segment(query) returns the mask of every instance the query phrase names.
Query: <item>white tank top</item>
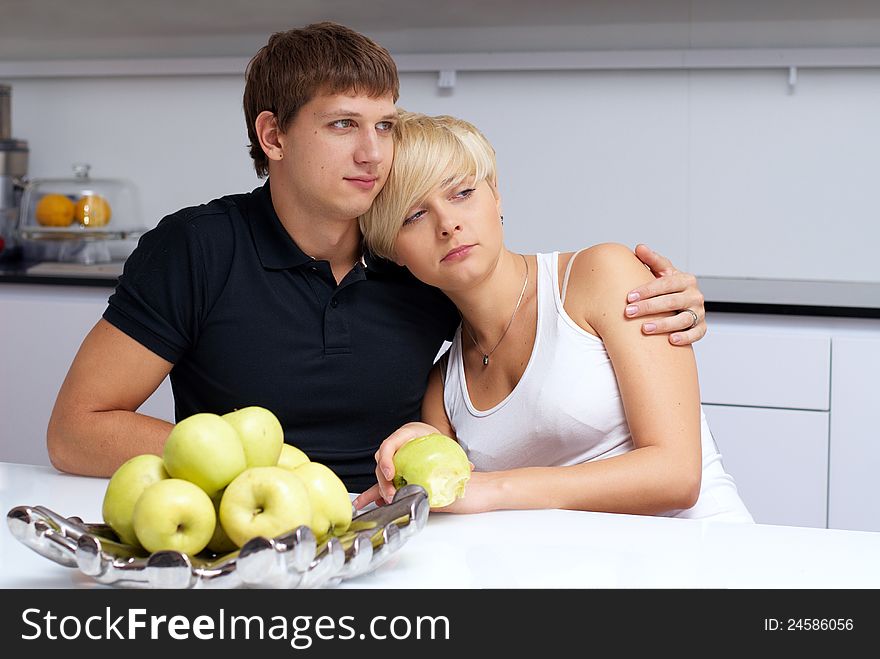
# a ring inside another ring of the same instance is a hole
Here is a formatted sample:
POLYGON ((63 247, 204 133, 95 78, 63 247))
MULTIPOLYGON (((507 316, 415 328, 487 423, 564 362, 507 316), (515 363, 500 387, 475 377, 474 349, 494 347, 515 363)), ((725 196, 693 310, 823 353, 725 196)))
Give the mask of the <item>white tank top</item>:
MULTIPOLYGON (((478 471, 495 471, 531 466, 566 466, 616 456, 632 450, 633 445, 612 363, 601 339, 580 328, 565 312, 563 302, 574 257, 569 261, 561 297, 558 282, 558 252, 537 255, 537 331, 530 359, 520 380, 509 395, 491 409, 478 411, 471 402, 464 374, 460 326, 449 350, 444 380, 444 401, 446 412, 459 441, 478 471)), ((703 467, 701 491, 698 501, 691 509, 668 511, 665 516, 752 522, 751 516, 739 497, 732 477, 724 471, 721 459, 701 409, 701 432, 703 467)))

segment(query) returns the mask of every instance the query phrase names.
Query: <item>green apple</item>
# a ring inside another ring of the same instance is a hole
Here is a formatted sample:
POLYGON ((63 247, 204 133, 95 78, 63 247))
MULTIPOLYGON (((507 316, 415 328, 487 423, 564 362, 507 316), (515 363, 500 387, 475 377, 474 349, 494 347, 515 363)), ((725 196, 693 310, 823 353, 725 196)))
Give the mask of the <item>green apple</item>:
POLYGON ((466 453, 456 441, 445 435, 434 433, 409 441, 397 450, 393 458, 395 473, 393 480, 394 487, 398 489, 407 484, 416 484, 425 488, 429 498, 429 504, 431 508, 447 506, 459 498, 464 496, 466 484, 470 477, 470 466, 466 453))
POLYGON ((151 552, 172 550, 192 555, 197 554, 203 550, 212 537, 216 524, 216 514, 210 498, 200 487, 186 480, 171 478, 157 482, 145 489, 135 505, 133 517, 133 526, 138 539, 142 546, 151 552))
POLYGON ((114 472, 110 479, 103 498, 102 515, 104 520, 115 532, 122 543, 138 547, 139 544, 131 522, 136 502, 145 489, 156 482, 169 478, 161 457, 151 454, 142 454, 129 459, 114 472))
POLYGON ((253 537, 260 536, 270 538, 294 529, 302 525, 310 525, 312 518, 312 509, 307 488, 299 476, 291 471, 276 466, 247 468, 227 486, 220 504, 220 522, 231 540, 240 547, 253 537))
POLYGON ((321 463, 309 461, 294 468, 293 473, 300 477, 306 485, 309 495, 313 513, 312 521, 310 526, 317 539, 321 540, 331 533, 336 534, 344 533, 350 525, 352 520, 352 505, 347 489, 341 479, 328 467, 321 463))
POLYGON ((228 536, 223 528, 219 518, 219 508, 225 489, 214 494, 211 498, 214 507, 217 520, 213 536, 209 541, 207 545, 208 549, 216 554, 225 554, 234 551, 237 547, 228 536))
POLYGON ((163 454, 163 460, 167 471, 171 477, 187 480, 197 485, 210 496, 222 489, 247 468, 246 454, 238 434, 234 427, 217 414, 207 413, 197 413, 180 421, 174 426, 165 443, 163 454))
POLYGON ((263 466, 276 466, 280 453, 284 444, 284 433, 281 423, 273 413, 265 408, 257 406, 250 406, 222 415, 222 418, 235 428, 238 433, 245 452, 248 467, 263 466))
POLYGON ((301 465, 310 461, 309 457, 301 450, 289 444, 283 444, 276 466, 291 470, 301 465))

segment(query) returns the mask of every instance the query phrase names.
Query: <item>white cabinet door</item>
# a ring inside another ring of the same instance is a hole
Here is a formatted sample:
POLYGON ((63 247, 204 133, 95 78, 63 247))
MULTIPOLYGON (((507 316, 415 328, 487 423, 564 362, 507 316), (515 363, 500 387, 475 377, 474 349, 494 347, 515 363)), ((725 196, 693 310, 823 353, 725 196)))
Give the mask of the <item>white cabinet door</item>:
POLYGON ((735 479, 742 499, 758 523, 825 528, 827 524, 827 506, 829 414, 824 412, 704 405, 704 411, 722 457, 725 468, 735 479))
POLYGON ((693 345, 698 364, 702 402, 714 404, 827 411, 829 407, 829 376, 831 352, 831 340, 828 332, 794 333, 768 329, 714 328, 709 319, 710 330, 704 339, 693 345))
POLYGON ((874 531, 880 531, 880 423, 877 418, 880 407, 880 384, 877 379, 880 372, 880 338, 835 337, 833 341, 832 384, 832 409, 830 439, 829 528, 874 531))
POLYGON ((82 340, 103 312, 109 292, 104 289, 22 285, 4 285, 0 292, 0 313, 3 319, 0 335, 0 361, 3 371, 0 393, 0 416, 4 421, 0 436, 0 461, 49 465, 45 442, 46 428, 60 386, 82 340))
MULTIPOLYGON (((47 424, 58 392, 69 367, 83 339, 104 311, 111 289, 81 287, 2 284, 0 288, 0 413, 0 461, 50 465, 45 440, 47 424)), ((173 406, 168 378, 141 408, 141 412, 173 421, 173 406)))

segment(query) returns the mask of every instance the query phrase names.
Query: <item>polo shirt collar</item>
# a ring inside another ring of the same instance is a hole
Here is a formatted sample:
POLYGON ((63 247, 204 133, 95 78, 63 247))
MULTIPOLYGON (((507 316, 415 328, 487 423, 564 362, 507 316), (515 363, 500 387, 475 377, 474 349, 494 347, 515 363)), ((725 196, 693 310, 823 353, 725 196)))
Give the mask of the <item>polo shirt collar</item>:
MULTIPOLYGON (((270 187, 268 178, 264 185, 252 192, 252 205, 249 220, 258 255, 263 266, 268 269, 283 270, 297 267, 313 262, 312 258, 301 250, 285 229, 272 204, 270 187)), ((369 271, 380 273, 397 273, 405 269, 393 262, 377 256, 366 250, 361 259, 362 265, 369 271)))
POLYGON ((293 268, 310 262, 312 259, 300 249, 285 229, 276 213, 272 201, 268 178, 263 186, 253 191, 252 198, 252 205, 249 220, 257 252, 264 268, 280 270, 293 268))

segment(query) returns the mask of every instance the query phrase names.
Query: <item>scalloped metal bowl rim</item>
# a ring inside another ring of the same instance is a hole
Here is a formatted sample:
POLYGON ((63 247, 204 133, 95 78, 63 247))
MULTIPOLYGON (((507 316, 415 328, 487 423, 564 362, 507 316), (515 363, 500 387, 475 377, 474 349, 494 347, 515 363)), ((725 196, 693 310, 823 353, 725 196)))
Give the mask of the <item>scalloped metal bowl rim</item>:
MULTIPOLYGON (((164 587, 152 573, 165 568, 155 563, 173 558, 173 569, 179 570, 184 563, 190 567, 190 578, 184 587, 191 588, 206 583, 213 583, 234 572, 240 553, 251 543, 265 543, 265 548, 254 547, 255 551, 271 551, 279 554, 279 564, 283 563, 288 574, 299 575, 297 583, 308 580, 308 575, 314 570, 325 570, 318 583, 309 583, 307 587, 313 587, 363 575, 378 567, 405 544, 406 540, 423 528, 428 514, 427 493, 420 486, 407 486, 397 492, 391 505, 370 509, 354 516, 353 520, 390 519, 354 533, 348 537, 368 536, 370 548, 370 560, 351 568, 349 552, 335 536, 320 544, 306 525, 270 539, 256 537, 237 550, 207 559, 171 551, 148 554, 118 542, 116 534, 105 524, 84 523, 78 516, 64 517, 43 506, 16 506, 7 513, 7 522, 13 536, 36 553, 65 567, 74 567, 99 583, 125 587, 164 587), (302 546, 302 542, 315 543, 308 567, 301 569, 280 558, 302 546), (93 555, 95 563, 87 572, 81 564, 81 552, 86 552, 85 545, 91 545, 97 550, 93 555), (322 561, 338 561, 341 550, 343 559, 335 571, 329 571, 322 561), (384 540, 377 546, 371 545, 380 528, 384 540), (107 551, 105 543, 128 550, 124 552, 107 551), (386 544, 385 539, 389 534, 395 540, 386 544), (407 519, 405 524, 397 523, 404 515, 407 519), (98 530, 109 530, 109 535, 100 534, 98 530), (409 498, 408 506, 399 505, 409 498), (121 571, 114 579, 112 571, 121 571)), ((238 575, 229 579, 235 587, 246 587, 253 584, 246 583, 238 575)))

